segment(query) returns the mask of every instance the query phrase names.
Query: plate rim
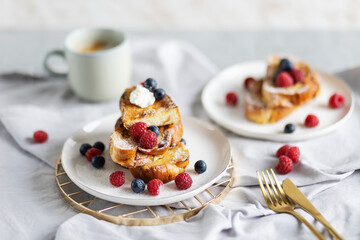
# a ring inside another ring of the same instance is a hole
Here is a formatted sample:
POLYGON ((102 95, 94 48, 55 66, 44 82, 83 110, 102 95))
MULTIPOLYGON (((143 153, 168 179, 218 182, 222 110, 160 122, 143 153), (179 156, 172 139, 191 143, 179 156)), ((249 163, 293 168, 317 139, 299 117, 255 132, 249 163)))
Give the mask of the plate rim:
POLYGON ((216 114, 213 114, 209 108, 206 103, 205 95, 212 85, 220 79, 224 78, 223 75, 227 75, 230 72, 241 67, 245 65, 253 65, 257 64, 266 65, 266 60, 251 60, 234 64, 227 67, 211 78, 207 83, 203 89, 201 93, 201 101, 206 113, 214 122, 218 124, 222 127, 232 132, 241 136, 250 138, 254 139, 267 140, 277 142, 294 142, 306 140, 319 137, 327 134, 333 131, 345 123, 349 119, 353 112, 355 107, 354 94, 352 90, 344 80, 337 76, 321 70, 314 70, 321 75, 330 76, 344 86, 350 94, 350 107, 345 116, 333 124, 329 126, 324 129, 319 130, 315 132, 307 133, 301 135, 281 134, 277 133, 271 134, 264 134, 260 135, 255 132, 248 131, 230 126, 221 119, 216 116, 216 114))
POLYGON ((76 177, 72 175, 72 170, 69 171, 68 163, 63 161, 63 156, 65 147, 71 139, 72 136, 83 129, 83 127, 91 124, 97 121, 103 121, 107 118, 114 118, 114 120, 122 115, 117 113, 118 114, 110 114, 87 123, 73 132, 66 140, 63 145, 61 156, 61 162, 64 169, 71 181, 72 181, 80 188, 86 192, 91 194, 99 198, 113 202, 125 204, 135 206, 154 206, 174 203, 188 199, 203 191, 221 178, 227 170, 228 167, 231 162, 232 154, 230 142, 226 136, 218 127, 211 123, 207 121, 195 117, 187 116, 183 117, 182 120, 186 119, 187 120, 201 122, 206 124, 216 130, 219 135, 220 133, 225 140, 226 138, 227 152, 228 158, 224 164, 224 169, 216 176, 206 183, 190 191, 180 195, 168 197, 150 199, 150 203, 142 203, 147 201, 145 200, 147 199, 120 198, 118 196, 114 196, 110 194, 100 192, 89 187, 85 185, 80 181, 78 181, 76 177), (169 198, 174 200, 169 200, 169 198))

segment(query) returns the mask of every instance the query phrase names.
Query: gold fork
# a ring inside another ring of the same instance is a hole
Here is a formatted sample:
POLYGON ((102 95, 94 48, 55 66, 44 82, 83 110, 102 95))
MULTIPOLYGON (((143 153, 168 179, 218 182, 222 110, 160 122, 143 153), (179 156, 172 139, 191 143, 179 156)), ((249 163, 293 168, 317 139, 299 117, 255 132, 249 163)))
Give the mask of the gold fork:
POLYGON ((304 218, 298 213, 294 210, 295 206, 286 196, 274 173, 273 169, 270 169, 270 171, 274 180, 275 184, 272 181, 268 170, 266 170, 267 180, 265 176, 264 171, 261 171, 261 174, 264 181, 263 183, 260 176, 259 171, 256 172, 260 187, 264 198, 269 208, 276 212, 283 213, 288 213, 294 216, 308 227, 318 239, 325 240, 325 238, 304 218), (269 194, 269 196, 266 191, 265 187, 269 194), (264 188, 264 182, 265 186, 264 188))

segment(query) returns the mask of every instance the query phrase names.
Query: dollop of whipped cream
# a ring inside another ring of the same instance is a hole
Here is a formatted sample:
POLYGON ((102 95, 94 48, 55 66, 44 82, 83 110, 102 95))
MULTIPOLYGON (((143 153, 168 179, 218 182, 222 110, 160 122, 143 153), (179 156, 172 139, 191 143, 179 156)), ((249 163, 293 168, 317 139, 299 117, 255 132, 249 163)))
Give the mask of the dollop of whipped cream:
POLYGON ((155 98, 152 92, 151 92, 147 89, 141 85, 137 85, 135 89, 131 92, 130 97, 130 102, 133 104, 142 108, 145 108, 151 105, 155 102, 155 98))

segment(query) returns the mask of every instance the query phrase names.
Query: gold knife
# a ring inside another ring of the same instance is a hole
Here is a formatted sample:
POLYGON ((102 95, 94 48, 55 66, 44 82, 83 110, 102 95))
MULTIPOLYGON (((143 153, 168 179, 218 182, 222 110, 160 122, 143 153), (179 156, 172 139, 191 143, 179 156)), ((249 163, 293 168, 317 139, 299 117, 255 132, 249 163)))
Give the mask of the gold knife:
POLYGON ((325 227, 329 231, 331 235, 337 239, 343 240, 343 239, 335 230, 330 224, 320 213, 311 203, 306 197, 296 186, 289 178, 286 178, 283 182, 282 186, 287 196, 288 197, 294 202, 300 206, 300 207, 311 215, 317 220, 322 223, 325 227))

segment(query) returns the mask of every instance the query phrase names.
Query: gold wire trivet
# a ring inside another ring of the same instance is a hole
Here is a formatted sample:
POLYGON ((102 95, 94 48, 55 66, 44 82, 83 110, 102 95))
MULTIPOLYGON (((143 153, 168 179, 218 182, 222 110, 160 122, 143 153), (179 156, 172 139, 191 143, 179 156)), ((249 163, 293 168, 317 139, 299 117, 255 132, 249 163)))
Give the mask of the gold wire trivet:
POLYGON ((105 220, 116 224, 127 225, 156 225, 172 223, 188 219, 196 214, 202 209, 211 203, 215 204, 220 202, 229 191, 233 181, 234 167, 232 159, 227 169, 227 174, 223 177, 221 182, 214 184, 200 193, 189 199, 172 204, 161 205, 157 206, 133 206, 111 202, 96 197, 84 191, 78 187, 72 182, 63 168, 60 157, 57 164, 55 173, 56 177, 56 181, 62 196, 69 204, 77 210, 95 217, 101 220, 105 220))

